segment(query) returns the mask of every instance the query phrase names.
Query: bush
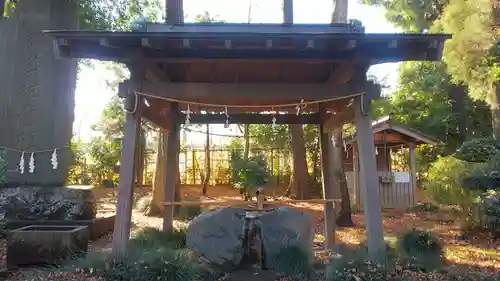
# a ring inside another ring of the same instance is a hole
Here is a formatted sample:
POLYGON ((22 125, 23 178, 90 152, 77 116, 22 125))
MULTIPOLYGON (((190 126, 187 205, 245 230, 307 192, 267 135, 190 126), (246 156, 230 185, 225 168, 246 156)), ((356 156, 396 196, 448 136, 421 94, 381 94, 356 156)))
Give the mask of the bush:
POLYGON ((267 168, 267 162, 263 155, 255 155, 250 157, 245 161, 242 155, 241 151, 235 151, 237 150, 231 152, 230 159, 231 177, 234 187, 240 189, 241 194, 245 196, 246 199, 251 197, 251 194, 254 188, 260 187, 266 185, 271 175, 267 168))
POLYGON ((413 266, 417 266, 420 269, 430 269, 442 265, 444 253, 440 241, 430 233, 421 231, 413 230, 399 237, 397 242, 398 248, 406 257, 410 258, 414 261, 413 266))
POLYGON ((479 162, 484 163, 489 162, 493 155, 497 154, 500 150, 500 142, 492 138, 477 138, 464 142, 455 154, 455 157, 464 161, 473 162, 479 162))
POLYGON ((123 257, 106 256, 104 253, 98 252, 89 253, 85 259, 75 262, 70 268, 71 270, 82 271, 97 277, 101 277, 108 281, 148 281, 152 280, 159 281, 189 281, 198 280, 204 274, 209 271, 208 265, 187 249, 182 249, 185 245, 185 231, 178 231, 169 235, 152 228, 145 228, 132 239, 127 256, 123 257))
POLYGON ((436 213, 440 211, 440 207, 434 204, 430 203, 420 203, 416 205, 409 208, 408 211, 411 212, 421 212, 436 213))
POLYGON ((193 219, 202 213, 205 210, 200 206, 181 206, 180 205, 178 214, 176 215, 176 219, 181 220, 188 221, 193 219))
POLYGON ((151 213, 153 206, 152 207, 153 201, 152 196, 144 196, 137 201, 136 206, 137 210, 146 215, 148 215, 151 213))
POLYGON ((8 178, 7 177, 8 164, 7 161, 6 152, 2 150, 1 152, 0 150, 0 184, 4 184, 7 183, 8 178))
POLYGON ((64 200, 52 200, 36 194, 31 198, 21 196, 17 197, 13 196, 7 197, 2 204, 0 211, 5 214, 5 218, 17 220, 70 220, 75 219, 70 211, 71 211, 75 204, 73 202, 64 200))
POLYGON ((378 257, 381 259, 377 262, 371 261, 367 256, 367 246, 362 244, 358 247, 350 248, 346 248, 340 251, 339 256, 333 259, 328 267, 329 267, 329 276, 328 281, 351 281, 388 280, 389 273, 394 267, 393 265, 395 253, 394 249, 387 245, 387 255, 384 257, 378 257))
POLYGON ((273 258, 274 265, 277 272, 283 275, 302 279, 309 276, 312 262, 312 258, 310 254, 299 246, 291 246, 280 249, 279 251, 273 258))
POLYGON ((147 227, 138 232, 134 238, 130 242, 133 247, 144 248, 150 248, 167 247, 176 249, 180 249, 186 247, 186 229, 173 230, 175 231, 170 234, 160 231, 157 228, 147 227))
POLYGON ((500 236, 500 194, 495 194, 485 199, 483 209, 484 207, 484 227, 489 231, 496 236, 500 236))
POLYGON ((475 175, 478 171, 487 169, 487 164, 471 163, 450 156, 439 159, 432 164, 428 172, 428 179, 424 184, 425 194, 431 199, 439 204, 469 206, 478 202, 481 193, 479 191, 462 188, 465 178, 475 175))

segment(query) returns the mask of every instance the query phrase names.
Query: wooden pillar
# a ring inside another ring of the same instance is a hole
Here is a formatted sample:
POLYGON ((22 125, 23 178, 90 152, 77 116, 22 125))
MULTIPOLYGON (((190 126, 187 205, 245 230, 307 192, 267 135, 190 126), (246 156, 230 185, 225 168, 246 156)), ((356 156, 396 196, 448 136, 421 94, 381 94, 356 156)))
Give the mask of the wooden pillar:
POLYGON ((362 207, 361 195, 361 191, 359 185, 359 157, 358 153, 357 144, 353 142, 352 146, 353 154, 353 176, 354 188, 353 192, 355 195, 355 201, 358 209, 362 207))
MULTIPOLYGON (((346 178, 342 179, 342 175, 346 175, 343 170, 345 150, 343 144, 342 125, 333 129, 328 135, 330 142, 330 147, 329 151, 330 156, 331 170, 329 173, 331 177, 332 185, 332 195, 334 199, 341 199, 341 184, 348 184, 345 182, 346 178)), ((341 209, 341 204, 335 204, 335 208, 336 214, 339 214, 341 209)))
POLYGON ((362 95, 355 98, 354 102, 356 129, 360 168, 359 183, 361 188, 361 192, 364 204, 364 211, 367 235, 368 248, 368 252, 372 257, 385 251, 382 223, 380 195, 378 185, 379 181, 376 164, 374 139, 372 127, 372 121, 369 114, 370 106, 370 100, 366 97, 362 95))
POLYGON ((417 179, 416 175, 417 171, 416 166, 416 159, 415 150, 416 146, 415 143, 409 143, 409 168, 411 189, 412 191, 410 202, 414 206, 417 202, 417 179))
POLYGON ((173 24, 184 23, 183 2, 183 0, 166 0, 166 22, 169 24, 173 24))
POLYGON ((293 0, 281 0, 283 1, 282 6, 283 4, 283 23, 286 24, 293 24, 293 0))
MULTIPOLYGON (((170 106, 171 126, 167 133, 166 155, 166 178, 164 190, 164 202, 173 202, 174 198, 178 175, 180 140, 180 136, 179 132, 180 128, 179 119, 179 108, 177 103, 171 103, 170 106)), ((165 205, 164 210, 163 231, 167 233, 173 232, 173 217, 174 209, 172 205, 165 205)))
POLYGON ((113 255, 122 255, 126 253, 130 232, 133 200, 134 180, 134 168, 137 150, 136 145, 139 140, 140 136, 141 116, 143 108, 143 99, 140 97, 137 98, 133 95, 128 95, 125 101, 127 110, 137 109, 134 113, 125 112, 124 135, 120 163, 120 172, 118 194, 116 209, 116 215, 114 227, 112 246, 113 255))
MULTIPOLYGON (((322 179, 323 195, 324 199, 333 199, 334 197, 332 169, 331 156, 333 147, 331 141, 331 135, 326 132, 323 124, 319 124, 319 133, 321 156, 322 179)), ((335 246, 335 231, 336 227, 335 216, 335 209, 334 202, 325 202, 324 205, 325 237, 325 250, 333 250, 335 246)))

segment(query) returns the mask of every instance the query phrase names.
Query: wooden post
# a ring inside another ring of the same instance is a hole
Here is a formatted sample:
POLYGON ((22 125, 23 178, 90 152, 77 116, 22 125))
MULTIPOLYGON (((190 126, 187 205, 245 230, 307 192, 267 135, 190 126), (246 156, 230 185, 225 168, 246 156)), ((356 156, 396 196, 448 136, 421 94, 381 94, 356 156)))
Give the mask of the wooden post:
MULTIPOLYGON (((324 199, 334 199, 333 181, 331 159, 331 150, 333 149, 331 141, 331 135, 326 132, 322 123, 319 126, 319 132, 321 156, 322 177, 323 195, 324 199)), ((325 237, 325 250, 333 250, 335 246, 335 231, 336 227, 335 216, 335 209, 334 202, 325 202, 324 205, 325 237)), ((319 110, 324 111, 322 108, 319 110)))
POLYGON ((293 0, 283 0, 283 4, 282 2, 283 8, 283 20, 284 24, 293 24, 293 0))
MULTIPOLYGON (((342 199, 341 187, 343 183, 347 185, 345 177, 343 180, 341 175, 345 175, 343 168, 345 151, 343 144, 342 135, 342 123, 339 127, 335 127, 332 132, 329 132, 328 137, 330 141, 330 145, 329 149, 331 169, 330 174, 331 179, 332 183, 332 195, 334 199, 342 199)), ((341 210, 341 205, 336 203, 335 208, 336 214, 339 214, 341 210)))
POLYGON ((362 207, 361 197, 359 185, 359 157, 358 152, 357 145, 355 142, 352 144, 353 156, 353 188, 354 188, 353 192, 355 195, 355 200, 358 210, 362 207))
MULTIPOLYGON (((178 132, 180 128, 178 120, 179 112, 178 103, 171 103, 170 106, 171 126, 167 133, 166 158, 166 177, 164 193, 164 202, 174 202, 175 189, 177 182, 177 178, 179 162, 180 139, 180 135, 178 132)), ((174 210, 172 204, 164 207, 163 231, 167 233, 173 233, 173 216, 174 210)))
POLYGON ((370 100, 366 97, 362 95, 355 98, 354 102, 356 129, 360 169, 359 182, 364 204, 364 212, 366 225, 368 248, 368 253, 374 258, 379 254, 384 253, 385 249, 382 224, 381 206, 378 182, 379 182, 376 164, 374 139, 371 119, 369 114, 370 106, 370 100))
POLYGON ((116 217, 114 227, 112 246, 112 252, 116 255, 122 255, 126 253, 128 240, 130 235, 131 218, 133 201, 134 177, 135 154, 137 153, 136 145, 139 140, 140 134, 141 116, 143 108, 143 100, 140 96, 136 99, 135 95, 131 95, 126 98, 126 108, 130 110, 136 107, 136 110, 134 114, 127 112, 125 114, 124 136, 120 161, 120 171, 118 195, 116 207, 116 217), (134 106, 135 101, 139 104, 134 106))
POLYGON ((412 196, 410 204, 415 205, 417 202, 417 181, 416 172, 417 174, 416 167, 416 161, 415 150, 416 146, 415 143, 409 143, 409 164, 410 182, 412 190, 412 196))
POLYGON ((183 0, 166 0, 166 22, 169 24, 173 24, 184 23, 183 2, 183 0))

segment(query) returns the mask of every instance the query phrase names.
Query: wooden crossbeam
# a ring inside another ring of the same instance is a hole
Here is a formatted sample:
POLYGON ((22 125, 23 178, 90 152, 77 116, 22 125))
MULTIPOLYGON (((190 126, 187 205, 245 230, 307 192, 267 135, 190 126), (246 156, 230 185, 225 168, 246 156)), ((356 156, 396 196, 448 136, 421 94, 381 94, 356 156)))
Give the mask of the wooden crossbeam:
POLYGON ((177 99, 185 101, 200 102, 204 100, 214 103, 236 104, 254 103, 261 104, 266 100, 272 99, 279 100, 286 100, 298 102, 303 98, 305 101, 332 98, 338 98, 340 99, 358 94, 377 91, 377 86, 370 82, 363 83, 341 84, 336 85, 332 84, 310 83, 179 83, 157 82, 144 82, 141 88, 141 92, 155 97, 177 99))
MULTIPOLYGON (((254 203, 252 201, 236 200, 216 201, 218 200, 208 200, 204 201, 191 201, 169 202, 164 202, 164 206, 193 206, 216 205, 224 205, 228 206, 241 205, 245 204, 254 203)), ((331 202, 335 203, 339 203, 342 201, 339 199, 307 199, 305 200, 293 200, 271 201, 265 201, 264 204, 271 205, 281 205, 303 203, 318 204, 322 204, 331 202)))
MULTIPOLYGON (((293 114, 277 114, 279 115, 264 114, 238 113, 240 114, 229 114, 229 124, 273 124, 273 117, 277 118, 276 119, 276 124, 319 124, 321 121, 318 114, 303 114, 299 115, 293 114)), ((225 124, 227 118, 225 114, 191 114, 190 123, 195 124, 225 124)), ((185 119, 185 114, 181 114, 181 118, 185 119)))

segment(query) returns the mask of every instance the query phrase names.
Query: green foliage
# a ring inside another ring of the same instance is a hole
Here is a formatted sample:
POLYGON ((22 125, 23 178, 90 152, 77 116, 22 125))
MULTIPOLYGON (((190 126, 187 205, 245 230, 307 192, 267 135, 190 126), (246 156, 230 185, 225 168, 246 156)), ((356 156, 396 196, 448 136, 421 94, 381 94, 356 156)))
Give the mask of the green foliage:
POLYGON ((312 255, 302 248, 302 247, 294 245, 290 245, 290 246, 280 249, 278 253, 273 257, 274 265, 277 272, 282 275, 296 278, 303 279, 309 276, 311 268, 312 260, 312 255))
POLYGON ((127 256, 121 257, 108 256, 104 253, 100 252, 90 252, 85 259, 78 261, 70 266, 71 270, 83 271, 97 277, 101 277, 108 281, 148 281, 152 280, 165 281, 188 281, 199 280, 202 274, 208 271, 208 265, 195 256, 192 252, 183 248, 185 244, 185 231, 180 231, 169 235, 154 229, 149 228, 141 231, 136 237, 132 239, 127 256))
POLYGON ((428 174, 428 178, 424 185, 426 195, 431 199, 440 204, 455 205, 459 205, 463 207, 470 206, 479 201, 480 192, 462 188, 465 177, 466 178, 473 175, 479 171, 487 169, 487 165, 479 163, 470 163, 451 156, 443 157, 431 164, 428 174))
POLYGON ((473 162, 479 162, 484 163, 489 162, 492 157, 500 151, 500 142, 490 137, 491 138, 481 138, 473 139, 463 143, 461 147, 457 151, 454 156, 464 161, 473 162))
POLYGON ((88 177, 87 170, 88 172, 88 166, 86 162, 86 156, 84 152, 86 145, 82 141, 78 140, 75 141, 73 140, 70 145, 71 152, 73 153, 72 162, 69 168, 68 175, 68 181, 67 179, 69 185, 82 184, 86 185, 90 183, 88 177))
POLYGON ((431 269, 436 268, 443 264, 443 259, 444 255, 443 248, 439 240, 429 232, 425 232, 416 230, 408 232, 398 238, 397 244, 399 250, 414 261, 413 266, 421 267, 419 269, 431 269))
POLYGON ((146 249, 151 248, 166 247, 176 249, 186 248, 186 229, 173 230, 175 231, 170 234, 160 231, 158 229, 150 227, 146 227, 138 232, 130 242, 132 247, 136 247, 146 249))
POLYGON ((445 43, 444 60, 448 65, 448 69, 455 79, 465 82, 474 92, 475 97, 484 99, 488 90, 490 82, 489 77, 490 71, 487 59, 495 41, 492 29, 491 4, 489 0, 459 0, 455 1, 451 1, 444 11, 442 16, 436 24, 436 29, 453 34, 453 37, 445 43))
POLYGON ((232 175, 232 182, 235 188, 241 189, 245 193, 249 195, 254 188, 262 187, 267 183, 270 176, 267 168, 267 164, 265 158, 261 155, 257 155, 251 156, 246 160, 243 158, 242 151, 232 151, 230 157, 230 164, 232 175))
POLYGON ((0 217, 0 239, 5 239, 7 236, 8 231, 7 224, 7 220, 3 214, 0 217))
POLYGON ((206 10, 203 14, 200 14, 195 17, 195 22, 200 23, 226 23, 224 22, 226 21, 217 19, 209 14, 206 10))
POLYGON ((0 185, 6 183, 8 179, 7 176, 8 163, 7 162, 6 151, 0 150, 0 185))
POLYGON ((419 212, 436 213, 440 211, 440 207, 438 205, 431 203, 420 203, 416 205, 409 208, 408 211, 411 212, 419 212))
POLYGON ((5 199, 1 206, 1 213, 3 213, 7 219, 22 220, 70 220, 74 218, 70 212, 74 206, 74 202, 63 200, 54 200, 48 199, 43 196, 38 196, 36 195, 32 198, 21 196, 10 196, 5 199))
POLYGON ((494 193, 486 198, 483 205, 484 213, 484 227, 496 236, 500 236, 500 193, 494 193))
POLYGON ((370 5, 381 6, 386 7, 386 18, 397 27, 401 27, 404 31, 413 31, 420 32, 429 29, 435 20, 439 18, 444 8, 449 2, 449 0, 422 0, 418 1, 396 0, 361 0, 360 2, 370 5))
POLYGON ((180 205, 178 214, 176 215, 176 219, 182 220, 185 221, 189 221, 193 219, 202 213, 205 210, 200 206, 181 206, 180 205))

